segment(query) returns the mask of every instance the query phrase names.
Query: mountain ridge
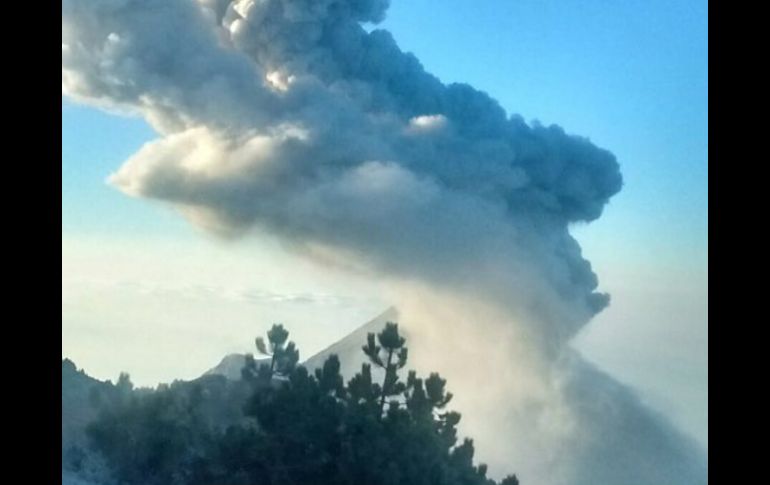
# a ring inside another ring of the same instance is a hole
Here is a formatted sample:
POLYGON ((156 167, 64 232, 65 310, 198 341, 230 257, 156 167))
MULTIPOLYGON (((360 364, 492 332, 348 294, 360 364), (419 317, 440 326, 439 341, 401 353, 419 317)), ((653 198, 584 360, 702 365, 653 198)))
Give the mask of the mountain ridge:
MULTIPOLYGON (((397 321, 399 313, 395 307, 390 307, 376 317, 360 326, 344 337, 334 342, 322 350, 314 354, 300 363, 311 372, 315 369, 321 367, 328 356, 335 354, 341 357, 355 355, 366 342, 367 334, 380 332, 386 323, 397 321)), ((236 381, 241 379, 241 370, 244 366, 247 353, 232 353, 226 355, 218 364, 205 372, 202 376, 213 375, 221 375, 230 380, 236 381)), ((360 369, 361 359, 341 359, 342 375, 351 376, 360 369)), ((269 357, 255 358, 258 363, 269 363, 269 357)))

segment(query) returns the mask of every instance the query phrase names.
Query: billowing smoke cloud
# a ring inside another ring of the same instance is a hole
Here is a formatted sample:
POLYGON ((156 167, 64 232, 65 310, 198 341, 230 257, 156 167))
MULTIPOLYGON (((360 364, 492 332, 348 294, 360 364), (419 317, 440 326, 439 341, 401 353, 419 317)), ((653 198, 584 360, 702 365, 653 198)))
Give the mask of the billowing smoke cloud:
MULTIPOLYGON (((547 475, 546 462, 539 457, 542 484, 702 484, 703 471, 684 439, 640 406, 630 392, 581 362, 567 346, 571 337, 608 303, 608 296, 597 292, 598 280, 568 230, 570 223, 593 221, 623 184, 614 155, 555 126, 528 125, 518 116, 509 117, 495 100, 465 84, 445 85, 424 70, 415 57, 400 50, 388 32, 363 28, 384 18, 388 0, 62 0, 62 90, 72 98, 106 108, 139 112, 162 136, 143 147, 111 177, 111 183, 127 194, 169 202, 197 225, 227 237, 258 231, 272 233, 306 255, 393 280, 404 308, 410 308, 403 287, 417 288, 427 299, 471 301, 497 314, 491 321, 468 328, 464 338, 480 343, 527 342, 521 353, 507 352, 486 360, 493 366, 520 367, 530 380, 558 383, 534 405, 510 411, 524 416, 538 406, 555 411, 572 425, 557 426, 542 452, 564 473, 547 475), (604 406, 617 407, 616 419, 598 419, 604 406), (622 473, 613 457, 623 458, 622 473)), ((425 333, 441 327, 461 328, 471 313, 459 310, 441 322, 420 310, 411 313, 425 333)), ((516 463, 517 445, 499 444, 502 462, 516 463)), ((546 433, 547 422, 530 434, 546 433)))
POLYGON ((680 433, 663 417, 645 407, 631 390, 584 361, 574 350, 563 348, 555 358, 527 337, 525 328, 505 309, 453 292, 447 294, 410 284, 397 287, 401 321, 421 324, 407 327, 412 347, 420 346, 409 355, 413 365, 423 372, 438 366, 451 384, 463 383, 451 404, 464 412, 461 429, 473 438, 480 457, 489 463, 491 472, 500 475, 513 468, 523 482, 539 485, 664 484, 705 484, 707 468, 704 455, 692 441, 680 433), (422 347, 421 342, 435 342, 433 346, 422 347))

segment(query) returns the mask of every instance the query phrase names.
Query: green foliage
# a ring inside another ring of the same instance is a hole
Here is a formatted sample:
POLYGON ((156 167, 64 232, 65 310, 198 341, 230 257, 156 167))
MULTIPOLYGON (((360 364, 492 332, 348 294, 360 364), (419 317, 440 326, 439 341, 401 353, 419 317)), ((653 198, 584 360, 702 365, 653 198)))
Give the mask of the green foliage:
POLYGON ((262 355, 271 357, 270 365, 257 366, 254 357, 250 354, 246 356, 246 364, 242 370, 242 376, 245 380, 265 384, 270 382, 274 376, 284 377, 289 375, 299 362, 299 352, 293 341, 287 343, 289 332, 280 324, 274 324, 267 333, 268 345, 262 337, 255 338, 256 350, 262 355))
POLYGON ((500 485, 519 485, 519 481, 515 475, 510 475, 506 477, 500 482, 500 485))
POLYGON ((85 451, 81 448, 77 446, 71 446, 63 453, 63 468, 79 472, 82 470, 87 458, 85 451))
MULTIPOLYGON (((332 355, 313 373, 295 363, 299 356, 282 326, 276 324, 267 334, 268 341, 257 339, 257 350, 272 356, 271 365, 257 369, 254 360, 247 360, 240 386, 250 389, 251 395, 244 401, 242 419, 222 427, 210 418, 213 397, 231 393, 211 392, 202 384, 164 386, 151 393, 133 393, 129 399, 113 399, 88 431, 94 448, 104 457, 118 483, 129 485, 294 485, 496 485, 486 477, 486 465, 473 465, 474 447, 470 438, 457 445, 458 413, 444 410, 453 397, 446 389, 446 381, 434 373, 423 379, 411 371, 404 382, 399 374, 407 362, 407 348, 396 324, 388 323, 379 335, 370 334, 363 349, 369 361, 346 385, 341 375, 339 357, 332 355), (384 370, 383 382, 376 382, 372 374, 373 366, 384 370)), ((519 485, 515 476, 509 476, 499 485, 519 485)))
POLYGON ((119 483, 152 485, 189 483, 184 479, 186 471, 196 455, 203 452, 210 433, 197 409, 199 398, 187 388, 183 393, 180 384, 161 386, 154 392, 137 393, 126 399, 112 400, 112 406, 103 406, 98 419, 88 427, 87 431, 93 445, 104 457, 119 483))
POLYGON ((398 371, 406 365, 408 351, 405 346, 405 339, 400 336, 397 324, 388 322, 383 330, 376 337, 380 345, 375 345, 375 334, 371 333, 367 334, 367 344, 361 348, 372 364, 383 369, 386 374, 382 385, 376 389, 379 396, 379 412, 381 416, 387 398, 400 395, 406 390, 405 384, 399 381, 398 371), (393 361, 394 356, 397 360, 393 361))

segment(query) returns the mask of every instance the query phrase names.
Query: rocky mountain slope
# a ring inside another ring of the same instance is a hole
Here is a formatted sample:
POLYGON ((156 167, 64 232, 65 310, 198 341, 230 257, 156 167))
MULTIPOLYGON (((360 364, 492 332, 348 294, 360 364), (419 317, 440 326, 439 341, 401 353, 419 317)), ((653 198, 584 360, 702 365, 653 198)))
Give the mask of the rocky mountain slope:
POLYGON ((307 359, 302 364, 311 371, 322 366, 324 362, 330 355, 335 354, 340 358, 341 368, 341 373, 347 380, 361 370, 361 364, 365 362, 366 357, 363 353, 362 348, 366 342, 368 333, 379 333, 384 327, 387 322, 398 322, 398 311, 392 307, 387 310, 372 320, 358 328, 347 336, 307 359))
MULTIPOLYGON (((332 354, 339 355, 341 362, 341 372, 347 379, 360 370, 361 365, 364 361, 364 356, 360 348, 366 343, 367 333, 379 333, 388 321, 397 322, 398 316, 397 310, 391 307, 387 310, 372 320, 366 323, 345 337, 305 360, 301 364, 311 371, 322 366, 324 361, 332 354)), ((227 355, 214 367, 205 372, 204 375, 221 375, 230 380, 236 381, 241 379, 241 370, 244 365, 246 354, 234 353, 227 355)), ((256 358, 257 363, 264 362, 269 364, 269 358, 256 358)))

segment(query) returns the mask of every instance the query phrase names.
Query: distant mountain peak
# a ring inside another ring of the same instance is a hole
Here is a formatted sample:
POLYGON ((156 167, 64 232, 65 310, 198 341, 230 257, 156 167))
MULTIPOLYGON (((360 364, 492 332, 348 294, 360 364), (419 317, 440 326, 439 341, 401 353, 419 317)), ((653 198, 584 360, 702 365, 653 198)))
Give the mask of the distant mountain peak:
MULTIPOLYGON (((396 322, 399 314, 395 307, 390 307, 375 318, 361 326, 345 337, 307 359, 301 364, 311 371, 316 368, 321 366, 328 356, 334 354, 341 356, 357 356, 361 348, 366 342, 367 334, 380 332, 387 322, 396 322)), ((247 353, 232 353, 225 356, 217 365, 205 372, 202 376, 215 375, 221 375, 230 380, 237 381, 241 379, 241 371, 244 366, 247 353)), ((270 357, 255 357, 257 364, 263 363, 269 363, 270 357)), ((354 357, 349 364, 358 368, 360 359, 354 357)))
MULTIPOLYGON (((241 371, 245 365, 247 354, 239 353, 232 353, 227 355, 214 367, 210 369, 203 374, 204 376, 211 375, 221 375, 230 380, 241 380, 242 376, 241 371)), ((265 363, 269 363, 270 357, 254 357, 258 365, 263 362, 265 363)))
POLYGON ((341 358, 342 372, 343 375, 352 375, 360 369, 360 365, 363 359, 358 357, 363 356, 362 348, 366 343, 368 333, 379 333, 384 327, 387 322, 397 322, 399 317, 399 311, 394 307, 390 307, 382 313, 343 338, 307 359, 302 364, 310 371, 322 367, 324 362, 330 355, 335 354, 341 358))

